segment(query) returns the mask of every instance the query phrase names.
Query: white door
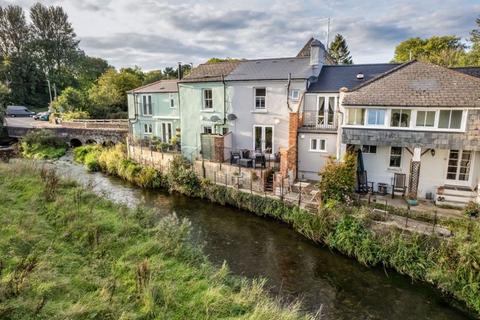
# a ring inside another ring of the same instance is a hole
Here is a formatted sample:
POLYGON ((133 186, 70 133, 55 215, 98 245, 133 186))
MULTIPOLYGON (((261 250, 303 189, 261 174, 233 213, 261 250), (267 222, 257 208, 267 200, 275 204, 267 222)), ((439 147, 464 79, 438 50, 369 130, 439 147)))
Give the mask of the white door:
POLYGON ((162 141, 165 142, 169 143, 171 140, 173 136, 172 129, 172 123, 170 122, 163 122, 161 123, 162 133, 162 141))
POLYGON ((471 171, 474 154, 472 151, 466 150, 450 150, 448 162, 447 167, 447 172, 446 179, 448 184, 461 185, 470 185, 471 179, 471 171))
POLYGON ((254 149, 256 152, 260 152, 268 154, 272 154, 273 152, 273 126, 254 126, 254 149))

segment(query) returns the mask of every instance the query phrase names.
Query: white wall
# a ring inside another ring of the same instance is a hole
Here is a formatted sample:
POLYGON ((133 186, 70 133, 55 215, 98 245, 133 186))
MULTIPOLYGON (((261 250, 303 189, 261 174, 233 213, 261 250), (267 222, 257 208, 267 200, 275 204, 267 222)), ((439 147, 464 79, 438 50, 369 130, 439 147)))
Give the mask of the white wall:
POLYGON ((298 177, 310 180, 319 180, 319 173, 325 165, 329 157, 335 157, 336 151, 337 133, 298 133, 298 177), (310 151, 310 140, 314 138, 317 139, 326 139, 326 152, 310 151))
MULTIPOLYGON (((253 125, 268 125, 274 127, 274 153, 279 151, 279 149, 288 147, 289 111, 287 107, 287 81, 230 81, 228 84, 228 94, 229 112, 233 112, 237 116, 237 120, 229 122, 230 128, 233 133, 233 147, 239 149, 254 149, 253 136, 253 125), (262 87, 266 88, 266 111, 255 111, 254 90, 255 87, 262 87)), ((289 89, 300 89, 302 95, 306 88, 306 81, 292 81, 289 89)), ((299 101, 290 101, 291 109, 296 110, 299 101)))

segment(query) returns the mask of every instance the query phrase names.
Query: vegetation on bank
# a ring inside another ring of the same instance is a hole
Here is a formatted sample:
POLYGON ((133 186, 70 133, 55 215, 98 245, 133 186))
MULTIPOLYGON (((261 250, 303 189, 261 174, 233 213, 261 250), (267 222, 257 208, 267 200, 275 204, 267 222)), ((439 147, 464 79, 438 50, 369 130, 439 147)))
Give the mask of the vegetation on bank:
POLYGON ((48 130, 40 130, 38 131, 34 130, 29 132, 21 139, 20 146, 21 151, 22 155, 26 158, 33 159, 56 159, 64 155, 65 155, 68 146, 64 139, 57 137, 52 131, 48 130))
POLYGON ((190 223, 173 216, 159 217, 155 213, 139 209, 133 210, 112 203, 73 183, 60 180, 52 170, 35 168, 31 164, 0 165, 0 224, 2 228, 0 239, 0 319, 7 319, 249 319, 313 319, 306 315, 301 315, 298 304, 284 306, 278 301, 271 299, 263 287, 263 281, 250 281, 230 275, 226 264, 217 269, 211 265, 198 247, 192 246, 190 239, 190 223))
MULTIPOLYGON (((433 235, 413 234, 392 228, 374 229, 374 222, 369 208, 343 205, 331 206, 323 206, 316 215, 273 198, 241 192, 235 189, 214 184, 207 180, 197 177, 188 162, 178 157, 166 173, 127 160, 124 146, 117 146, 111 149, 88 147, 82 147, 76 150, 76 161, 84 162, 86 149, 91 148, 95 154, 94 158, 98 161, 98 170, 119 176, 127 181, 143 187, 155 188, 160 187, 192 196, 206 199, 224 205, 230 205, 259 215, 272 217, 288 223, 297 231, 313 241, 324 244, 356 259, 366 265, 372 266, 381 264, 413 278, 431 283, 443 291, 466 303, 471 308, 480 314, 480 225, 475 221, 461 220, 441 221, 454 231, 454 236, 448 239, 443 239, 433 235)), ((347 174, 346 181, 350 181, 347 174)))

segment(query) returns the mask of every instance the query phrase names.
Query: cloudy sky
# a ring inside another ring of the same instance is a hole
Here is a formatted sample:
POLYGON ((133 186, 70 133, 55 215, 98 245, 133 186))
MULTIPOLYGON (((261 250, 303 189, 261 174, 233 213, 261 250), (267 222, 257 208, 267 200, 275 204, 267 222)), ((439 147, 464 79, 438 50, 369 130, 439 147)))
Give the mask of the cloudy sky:
MULTIPOLYGON (((104 58, 117 67, 138 65, 146 70, 156 69, 175 64, 179 61, 197 64, 211 57, 255 58, 293 56, 312 35, 325 42, 327 26, 326 18, 331 17, 331 36, 338 32, 345 35, 355 63, 388 62, 392 58, 395 45, 407 38, 415 36, 426 37, 437 35, 455 35, 467 38, 470 30, 474 28, 474 19, 480 15, 480 0, 388 0, 384 1, 364 0, 304 0, 209 0, 185 0, 181 1, 157 0, 45 0, 41 3, 60 5, 66 10, 81 42, 80 46, 87 54, 104 58)), ((0 5, 15 3, 27 8, 35 1, 29 0, 0 0, 0 5)))

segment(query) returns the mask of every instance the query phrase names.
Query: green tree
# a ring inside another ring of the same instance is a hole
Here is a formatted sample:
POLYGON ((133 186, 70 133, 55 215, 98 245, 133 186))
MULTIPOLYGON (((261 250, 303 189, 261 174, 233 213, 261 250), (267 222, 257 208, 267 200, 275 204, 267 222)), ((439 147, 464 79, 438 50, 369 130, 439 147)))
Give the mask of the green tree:
POLYGON ((62 91, 61 95, 57 97, 57 98, 51 105, 54 111, 59 112, 70 112, 85 111, 87 108, 87 99, 84 93, 81 91, 72 87, 68 87, 62 91))
POLYGON ((468 54, 468 65, 476 66, 480 66, 480 17, 475 20, 477 21, 476 22, 477 28, 472 30, 470 34, 471 36, 470 40, 472 44, 472 46, 468 54))
POLYGON ((352 58, 345 39, 341 34, 336 34, 336 35, 328 50, 328 52, 330 56, 333 60, 335 64, 352 64, 353 62, 352 58))
POLYGON ((465 45, 462 43, 460 38, 455 36, 434 36, 434 37, 423 39, 418 37, 405 40, 396 46, 393 62, 405 62, 414 59, 422 60, 449 67, 456 66, 461 66, 465 64, 466 56, 465 45))
POLYGON ((0 7, 0 55, 3 57, 10 57, 23 52, 30 38, 30 32, 23 9, 19 6, 15 5, 10 5, 4 8, 0 7))
POLYGON ((83 90, 88 90, 95 82, 100 76, 113 67, 109 65, 107 61, 101 58, 88 56, 81 52, 76 71, 76 77, 79 87, 83 90))
POLYGON ((142 84, 143 85, 149 84, 160 80, 164 79, 164 75, 162 71, 160 70, 153 70, 146 73, 145 72, 144 78, 142 84))
POLYGON ((128 106, 127 105, 127 101, 126 92, 138 87, 142 84, 142 79, 138 72, 134 72, 130 69, 121 69, 120 72, 113 69, 109 69, 99 78, 97 83, 88 91, 88 97, 92 105, 90 109, 90 114, 95 118, 112 116, 112 114, 122 112, 126 114, 128 106))

